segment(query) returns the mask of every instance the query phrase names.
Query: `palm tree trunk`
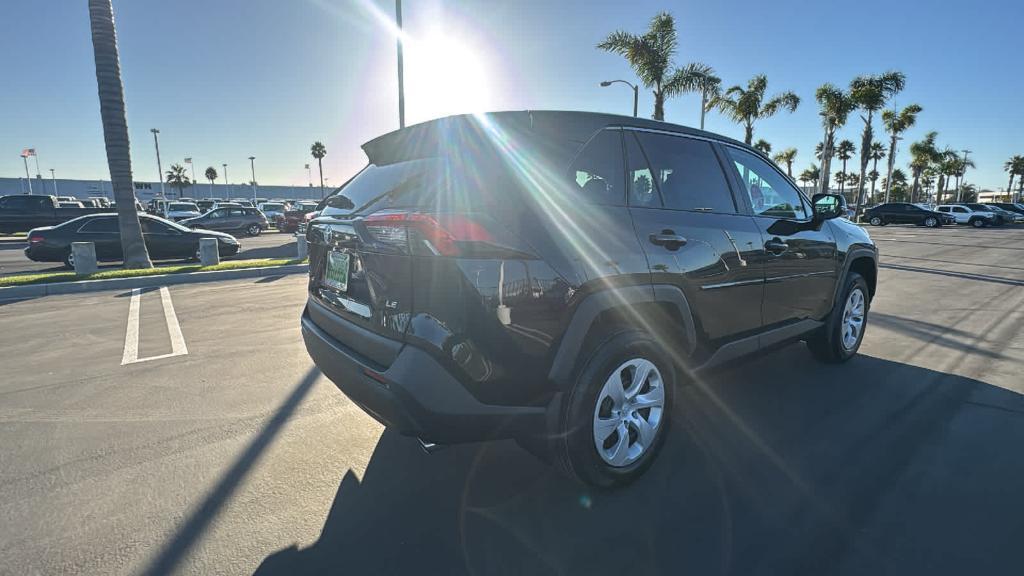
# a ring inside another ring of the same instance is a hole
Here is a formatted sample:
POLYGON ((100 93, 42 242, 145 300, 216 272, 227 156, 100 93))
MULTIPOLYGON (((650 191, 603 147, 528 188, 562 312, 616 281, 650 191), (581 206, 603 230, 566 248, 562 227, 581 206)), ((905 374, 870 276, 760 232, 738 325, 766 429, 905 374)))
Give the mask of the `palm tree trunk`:
POLYGON ((318 158, 318 164, 320 181, 321 195, 322 200, 324 196, 324 187, 322 171, 322 158, 318 158))
POLYGON ((745 143, 749 145, 753 144, 752 143, 753 131, 753 123, 748 121, 745 126, 745 143))
POLYGON ((1012 194, 1012 190, 1013 182, 1015 174, 1012 170, 1010 173, 1010 177, 1009 182, 1007 188, 1007 192, 1008 194, 1012 194))
POLYGON ((118 218, 121 243, 125 268, 152 268, 142 232, 136 205, 131 164, 130 149, 115 27, 111 0, 89 0, 88 4, 101 115, 108 165, 118 218))
POLYGON ((847 160, 844 159, 842 165, 843 180, 840 183, 841 190, 840 191, 841 195, 845 194, 845 186, 847 171, 846 173, 847 167, 847 160))
POLYGON ((660 81, 656 85, 654 92, 655 103, 654 108, 653 119, 659 121, 664 121, 664 94, 663 94, 660 81))
POLYGON ((793 178, 792 174, 792 170, 793 160, 788 160, 787 163, 787 174, 790 178, 791 179, 793 178))
POLYGON ((892 187, 892 175, 894 170, 895 158, 895 148, 897 140, 897 134, 892 133, 889 151, 886 183, 885 202, 887 204, 890 200, 890 191, 892 187))
POLYGON ((868 114, 862 137, 860 165, 860 170, 856 196, 857 200, 856 220, 862 214, 864 202, 865 182, 866 170, 869 159, 870 149, 873 138, 873 125, 872 127, 873 114, 871 110, 868 110, 868 114))
POLYGON ((878 158, 873 159, 872 171, 875 175, 875 178, 871 179, 870 199, 869 201, 874 201, 875 196, 876 192, 877 170, 877 166, 878 158))
POLYGON ((834 134, 832 130, 826 129, 823 141, 823 147, 822 151, 820 175, 821 193, 829 193, 829 183, 831 159, 832 140, 834 139, 834 134))
POLYGON ((912 188, 910 198, 910 202, 913 203, 916 197, 918 189, 919 177, 920 175, 916 170, 913 177, 913 181, 912 188))
POLYGON ((701 112, 700 119, 700 129, 703 130, 705 123, 705 117, 707 101, 707 94, 706 90, 702 90, 701 112))

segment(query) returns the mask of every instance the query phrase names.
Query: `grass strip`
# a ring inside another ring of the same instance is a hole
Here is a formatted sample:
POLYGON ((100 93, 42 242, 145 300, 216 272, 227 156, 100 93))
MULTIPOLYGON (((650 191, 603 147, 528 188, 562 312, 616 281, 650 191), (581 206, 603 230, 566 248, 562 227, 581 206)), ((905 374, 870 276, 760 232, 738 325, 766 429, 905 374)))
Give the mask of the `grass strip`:
POLYGON ((203 266, 199 264, 187 264, 155 267, 146 269, 121 269, 103 270, 89 275, 79 276, 72 272, 52 272, 6 276, 0 278, 0 287, 17 286, 44 283, 69 282, 89 280, 142 277, 156 275, 229 270, 251 268, 263 268, 305 263, 306 259, 249 259, 227 261, 211 266, 203 266))

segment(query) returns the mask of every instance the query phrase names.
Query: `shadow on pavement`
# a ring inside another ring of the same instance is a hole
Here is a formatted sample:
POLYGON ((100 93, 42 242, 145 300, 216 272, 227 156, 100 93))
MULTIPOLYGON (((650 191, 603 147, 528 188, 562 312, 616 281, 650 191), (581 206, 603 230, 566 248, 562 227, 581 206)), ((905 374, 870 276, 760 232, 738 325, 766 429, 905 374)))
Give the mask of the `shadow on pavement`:
POLYGON ((287 398, 271 417, 257 435, 220 479, 217 484, 185 521, 143 573, 148 574, 171 574, 200 538, 242 481, 259 459, 309 391, 321 373, 312 367, 295 387, 287 398))
POLYGON ((884 263, 878 265, 881 268, 938 275, 1000 284, 1004 284, 1014 286, 1024 286, 1024 280, 987 275, 952 271, 936 269, 893 264, 884 263))
POLYGON ((647 474, 628 488, 612 492, 594 491, 564 479, 510 442, 453 447, 428 456, 411 439, 384 432, 361 479, 349 470, 344 474, 318 541, 308 548, 287 547, 268 556, 256 572, 261 575, 326 574, 921 574, 1012 573, 1024 565, 1024 460, 1019 449, 1024 438, 1024 396, 971 379, 861 355, 841 367, 812 363, 802 344, 688 386, 678 397, 676 423, 661 455, 647 474))
POLYGON ((297 257, 297 241, 292 241, 283 245, 254 248, 248 249, 244 248, 245 242, 246 241, 242 240, 243 248, 237 255, 225 259, 245 259, 268 258, 293 258, 297 257))

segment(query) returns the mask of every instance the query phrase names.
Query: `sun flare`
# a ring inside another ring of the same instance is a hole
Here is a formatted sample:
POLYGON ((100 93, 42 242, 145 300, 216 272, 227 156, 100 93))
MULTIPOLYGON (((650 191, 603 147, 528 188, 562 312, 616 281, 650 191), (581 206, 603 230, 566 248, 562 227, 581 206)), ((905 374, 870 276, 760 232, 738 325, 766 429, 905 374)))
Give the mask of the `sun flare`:
POLYGON ((448 34, 434 33, 420 39, 411 38, 405 43, 406 103, 412 117, 421 120, 454 114, 478 112, 487 109, 490 104, 489 80, 486 65, 479 49, 448 34))

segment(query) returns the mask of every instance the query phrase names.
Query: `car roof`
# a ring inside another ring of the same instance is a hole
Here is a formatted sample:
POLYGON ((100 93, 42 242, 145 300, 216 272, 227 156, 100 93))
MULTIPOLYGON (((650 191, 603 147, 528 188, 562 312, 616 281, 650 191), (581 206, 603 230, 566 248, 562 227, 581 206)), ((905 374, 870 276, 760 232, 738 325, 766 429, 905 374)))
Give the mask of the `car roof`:
POLYGON ((492 126, 496 134, 503 130, 515 130, 516 134, 529 134, 535 138, 566 141, 582 145, 597 131, 607 126, 620 126, 665 131, 711 139, 741 147, 758 155, 764 157, 759 151, 739 141, 714 133, 682 125, 636 117, 596 112, 545 110, 522 110, 456 115, 432 120, 387 133, 364 143, 362 147, 370 161, 376 164, 393 162, 396 150, 400 160, 407 157, 404 152, 415 145, 425 142, 446 142, 454 134, 487 133, 492 126))

